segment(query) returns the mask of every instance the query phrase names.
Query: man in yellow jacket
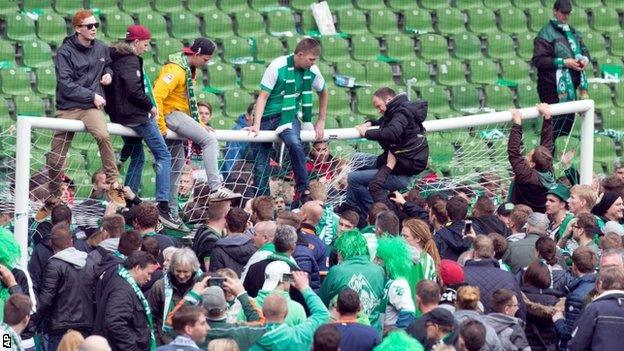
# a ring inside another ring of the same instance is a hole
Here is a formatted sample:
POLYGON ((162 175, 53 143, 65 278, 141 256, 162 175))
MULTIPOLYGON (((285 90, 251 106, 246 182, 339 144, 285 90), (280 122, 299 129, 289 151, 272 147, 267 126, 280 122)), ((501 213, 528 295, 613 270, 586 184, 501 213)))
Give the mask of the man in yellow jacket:
MULTIPOLYGON (((168 129, 200 146, 207 179, 207 186, 211 189, 210 196, 210 201, 220 201, 233 199, 242 196, 224 187, 218 168, 217 156, 219 152, 218 143, 212 129, 201 122, 199 118, 197 103, 195 96, 193 81, 195 77, 196 70, 205 66, 209 61, 215 49, 214 43, 207 38, 197 38, 191 47, 186 47, 180 52, 170 55, 167 62, 161 70, 155 82, 153 91, 158 110, 158 125, 161 132, 164 136, 168 129)), ((169 143, 170 152, 172 157, 171 188, 170 204, 177 203, 178 189, 178 184, 185 161, 185 148, 186 142, 177 140, 169 143)), ((172 207, 172 212, 176 212, 177 208, 172 207)))

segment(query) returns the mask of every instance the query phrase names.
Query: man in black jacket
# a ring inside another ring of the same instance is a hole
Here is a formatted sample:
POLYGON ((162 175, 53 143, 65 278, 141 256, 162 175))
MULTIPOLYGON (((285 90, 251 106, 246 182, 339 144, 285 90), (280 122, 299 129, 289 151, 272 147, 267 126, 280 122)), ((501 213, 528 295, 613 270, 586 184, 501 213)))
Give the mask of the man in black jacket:
POLYGON ((362 138, 378 141, 384 152, 378 156, 360 154, 355 161, 362 165, 359 169, 349 174, 346 200, 347 204, 360 210, 360 215, 364 216, 373 201, 368 188, 369 184, 379 172, 385 170, 388 175, 385 181, 381 181, 384 185, 384 189, 390 191, 400 190, 408 186, 412 177, 426 168, 429 154, 423 123, 427 114, 427 101, 410 102, 405 94, 396 94, 392 89, 385 87, 377 90, 373 95, 373 104, 383 116, 377 121, 372 120, 356 127, 362 138), (396 157, 396 164, 391 167, 387 166, 390 152, 396 157), (367 129, 374 125, 380 127, 377 129, 367 129))
POLYGON ((456 261, 462 253, 470 249, 472 241, 475 235, 473 229, 469 232, 465 232, 465 222, 468 208, 468 204, 463 197, 456 195, 450 199, 446 204, 446 209, 450 222, 436 232, 434 236, 434 240, 438 249, 441 258, 456 261))
POLYGON ((251 257, 257 250, 252 240, 252 232, 246 229, 251 222, 249 220, 249 214, 240 208, 236 207, 230 209, 226 217, 226 226, 228 233, 227 237, 218 240, 215 244, 211 254, 209 268, 209 272, 215 272, 219 269, 225 268, 229 268, 233 270, 240 276, 245 266, 251 257))
MULTIPOLYGON (((159 130, 155 119, 158 115, 151 91, 151 84, 143 69, 143 60, 140 55, 148 50, 151 33, 146 27, 139 25, 130 25, 127 30, 125 40, 118 43, 110 48, 111 67, 114 74, 113 83, 105 88, 107 103, 105 109, 114 123, 119 123, 132 129, 143 139, 153 154, 156 177, 156 199, 162 224, 167 227, 178 228, 182 222, 171 217, 169 206, 170 177, 171 169, 171 156, 159 130)), ((138 193, 142 172, 143 162, 137 162, 133 159, 130 163, 125 182, 134 192, 138 193)), ((135 151, 142 153, 140 142, 135 151)), ((125 138, 124 142, 128 142, 129 138, 125 138)))
POLYGON ((151 275, 156 267, 156 258, 145 252, 139 251, 130 255, 123 265, 119 267, 104 291, 102 302, 103 309, 98 310, 97 321, 103 321, 102 327, 97 326, 98 332, 108 340, 113 351, 128 351, 153 350, 156 345, 153 317, 147 300, 141 291, 139 287, 149 281, 151 275), (153 344, 154 348, 149 347, 153 344))
POLYGON ((223 237, 223 232, 225 228, 226 220, 226 216, 232 206, 230 201, 212 202, 206 210, 206 223, 201 226, 197 231, 193 240, 192 249, 196 254, 202 266, 205 270, 209 270, 211 255, 216 242, 223 237))
POLYGON ((38 296, 38 303, 37 320, 39 325, 43 325, 43 332, 48 335, 48 349, 55 350, 64 334, 69 329, 77 330, 85 335, 90 333, 93 321, 92 296, 92 283, 86 276, 84 270, 87 254, 72 247, 72 237, 68 224, 60 223, 53 227, 50 240, 54 253, 45 268, 38 296))
MULTIPOLYGON (((110 67, 109 51, 105 44, 95 39, 99 23, 89 10, 80 10, 73 16, 72 23, 75 33, 65 38, 54 59, 57 80, 56 95, 57 118, 82 121, 86 129, 96 140, 99 150, 109 190, 108 195, 111 201, 120 207, 126 207, 122 189, 118 181, 118 172, 115 155, 102 110, 106 103, 103 86, 111 84, 113 72, 110 67)), ((47 161, 47 167, 50 179, 49 186, 50 195, 54 197, 60 197, 61 174, 65 159, 75 132, 60 131, 55 133, 47 161)), ((45 218, 51 209, 44 205, 37 214, 37 218, 45 218)))

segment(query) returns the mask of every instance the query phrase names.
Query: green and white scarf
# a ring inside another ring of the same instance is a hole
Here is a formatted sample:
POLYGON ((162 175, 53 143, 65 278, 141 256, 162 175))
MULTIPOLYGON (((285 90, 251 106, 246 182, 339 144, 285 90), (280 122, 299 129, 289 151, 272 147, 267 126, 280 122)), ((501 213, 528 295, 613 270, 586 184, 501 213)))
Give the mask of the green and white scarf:
MULTIPOLYGON (((564 64, 564 58, 555 58, 555 64, 557 67, 556 75, 557 79, 557 92, 561 103, 562 102, 577 100, 577 93, 573 83, 570 71, 564 64)), ((552 26, 564 32, 570 46, 571 52, 571 56, 575 59, 579 60, 584 58, 581 52, 581 48, 568 24, 561 23, 554 18, 551 18, 550 22, 552 26)), ((579 94, 581 98, 587 98, 588 82, 584 71, 580 71, 580 75, 579 94)))
POLYGON ((149 98, 153 106, 156 106, 156 104, 153 93, 153 89, 151 81, 145 69, 143 69, 143 79, 144 89, 146 94, 149 98))
MULTIPOLYGON (((294 55, 290 54, 287 58, 287 68, 285 80, 285 85, 280 122, 280 126, 292 124, 297 116, 297 111, 296 107, 297 97, 294 61, 294 55)), ((312 75, 310 70, 306 69, 303 74, 302 95, 302 102, 303 122, 311 122, 312 118, 312 75)))
MULTIPOLYGON (((162 330, 167 333, 173 336, 176 335, 173 329, 172 325, 167 323, 167 318, 169 314, 175 306, 171 303, 173 298, 173 288, 171 282, 169 278, 169 274, 170 273, 166 272, 163 277, 164 289, 164 304, 162 322, 162 330)), ((198 270, 194 275, 194 281, 199 281, 202 275, 202 271, 198 270)))
POLYGON ((117 274, 129 283, 132 288, 134 292, 139 299, 144 309, 147 318, 148 324, 150 331, 150 350, 156 350, 157 346, 154 331, 154 327, 153 318, 149 304, 140 288, 128 270, 126 270, 123 266, 119 266, 117 274))
MULTIPOLYGON (((8 324, 1 321, 0 328, 5 336, 7 333, 11 341, 10 343, 10 347, 5 350, 17 351, 24 351, 21 338, 8 324)), ((3 336, 2 344, 4 348, 5 346, 5 341, 3 336)))
POLYGON ((199 118, 197 101, 195 95, 194 87, 192 78, 192 74, 190 65, 189 65, 185 54, 181 53, 175 53, 168 56, 168 63, 172 63, 179 66, 185 70, 185 78, 187 94, 187 98, 190 112, 191 116, 194 120, 199 122, 199 118))

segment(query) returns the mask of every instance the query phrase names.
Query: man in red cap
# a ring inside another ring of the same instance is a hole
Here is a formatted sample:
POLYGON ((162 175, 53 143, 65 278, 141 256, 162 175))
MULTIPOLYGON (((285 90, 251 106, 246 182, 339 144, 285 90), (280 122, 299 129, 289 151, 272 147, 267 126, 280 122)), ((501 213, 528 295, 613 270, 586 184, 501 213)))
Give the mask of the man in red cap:
POLYGON ((131 146, 131 160, 125 182, 134 192, 138 192, 141 179, 144 155, 140 140, 143 139, 154 156, 156 179, 156 194, 161 224, 175 229, 180 227, 181 222, 171 216, 169 208, 171 161, 171 156, 157 125, 156 119, 158 113, 152 92, 152 86, 143 69, 143 60, 140 55, 148 50, 151 34, 147 27, 139 25, 132 25, 127 28, 126 38, 110 48, 111 66, 114 73, 114 78, 111 85, 106 90, 108 101, 105 108, 110 117, 112 122, 124 125, 134 130, 140 138, 124 138, 124 148, 131 146))

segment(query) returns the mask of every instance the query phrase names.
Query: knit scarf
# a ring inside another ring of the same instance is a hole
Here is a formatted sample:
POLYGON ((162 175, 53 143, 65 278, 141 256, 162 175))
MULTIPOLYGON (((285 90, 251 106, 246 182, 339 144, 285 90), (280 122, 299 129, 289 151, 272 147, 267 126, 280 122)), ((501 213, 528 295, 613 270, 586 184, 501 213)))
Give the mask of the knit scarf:
POLYGON ((187 93, 187 98, 190 112, 191 116, 195 121, 199 121, 198 107, 193 84, 191 68, 188 63, 186 56, 182 53, 175 53, 168 56, 168 63, 172 63, 179 66, 185 70, 185 78, 187 93))
MULTIPOLYGON (((165 294, 162 322, 162 330, 170 334, 171 335, 175 335, 172 325, 168 323, 167 317, 174 307, 175 306, 171 303, 173 298, 173 288, 171 282, 169 278, 169 273, 165 273, 163 277, 164 289, 164 296, 165 294)), ((194 275, 194 281, 198 281, 202 275, 202 271, 198 270, 194 275)))
MULTIPOLYGON (((563 58, 557 58, 555 62, 558 68, 556 72, 557 82, 557 92, 561 103, 562 102, 577 100, 577 95, 569 69, 563 65, 563 58)), ((554 18, 551 18, 550 22, 552 26, 564 32, 569 43, 573 58, 577 60, 587 59, 582 55, 580 46, 568 24, 561 23, 554 18)), ((581 98, 585 98, 587 96, 588 84, 587 78, 584 71, 580 71, 580 82, 579 89, 581 98)))
MULTIPOLYGON (((297 95, 295 78, 294 55, 290 54, 287 58, 287 69, 285 79, 285 85, 280 122, 280 126, 292 124, 297 116, 297 95)), ((306 69, 303 74, 302 95, 302 100, 303 122, 311 122, 312 116, 312 93, 311 89, 312 83, 312 77, 310 69, 306 69)))
POLYGON ((150 332, 150 351, 156 350, 156 340, 154 332, 154 327, 153 318, 149 304, 140 288, 128 270, 121 266, 119 266, 118 271, 118 275, 124 279, 132 288, 134 292, 140 301, 144 309, 147 319, 150 332))
POLYGON ((4 338, 7 334, 11 341, 9 346, 11 346, 6 349, 16 351, 24 351, 21 338, 7 323, 1 322, 0 325, 0 329, 3 333, 3 338, 2 343, 3 347, 6 347, 4 338))
POLYGON ((143 70, 143 78, 144 90, 146 94, 149 98, 153 106, 157 106, 154 98, 152 84, 150 78, 144 68, 143 70))

